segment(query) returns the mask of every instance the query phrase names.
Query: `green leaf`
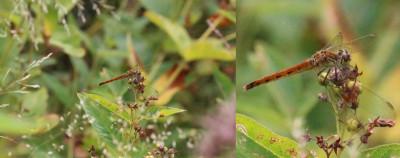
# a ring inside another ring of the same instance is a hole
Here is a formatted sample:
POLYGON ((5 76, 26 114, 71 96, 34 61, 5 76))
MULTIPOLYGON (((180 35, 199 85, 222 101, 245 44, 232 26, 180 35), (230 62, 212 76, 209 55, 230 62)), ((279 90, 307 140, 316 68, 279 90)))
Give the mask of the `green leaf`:
POLYGON ((15 14, 15 4, 18 3, 12 0, 3 0, 5 1, 1 1, 0 10, 0 19, 2 19, 1 24, 5 26, 5 19, 7 19, 14 23, 21 23, 19 22, 23 19, 22 16, 15 14), (4 18, 4 21, 3 20, 4 18))
POLYGON ((187 61, 189 61, 201 59, 213 59, 226 61, 230 61, 235 60, 235 56, 230 52, 226 49, 224 48, 223 43, 221 40, 208 38, 209 39, 207 39, 203 41, 198 41, 195 43, 189 46, 190 47, 184 51, 183 58, 187 61))
MULTIPOLYGON (((12 36, 8 36, 8 38, 0 38, 0 61, 0 70, 2 73, 0 74, 5 74, 6 70, 6 68, 15 64, 16 63, 14 59, 20 57, 18 57, 19 53, 12 53, 14 52, 18 52, 18 49, 20 49, 20 47, 19 43, 14 40, 11 40, 12 36)), ((4 86, 4 81, 2 80, 0 84, 4 86)), ((0 34, 1 34, 1 31, 6 31, 4 30, 0 30, 0 34)), ((0 26, 0 29, 2 29, 4 28, 1 28, 3 26, 0 26)), ((8 29, 9 28, 5 28, 4 29, 8 29)), ((11 69, 12 70, 15 68, 11 69)))
MULTIPOLYGON (((60 48, 67 54, 74 57, 83 57, 86 53, 85 49, 81 47, 82 39, 82 34, 77 26, 77 25, 74 19, 70 16, 69 16, 67 25, 67 29, 62 23, 61 25, 58 18, 53 15, 48 15, 46 14, 44 18, 44 23, 43 21, 44 29, 44 33, 48 36, 50 37, 49 43, 54 46, 56 46, 60 48)), ((43 38, 36 39, 40 42, 44 42, 43 38)))
POLYGON ((46 110, 47 106, 48 93, 46 88, 40 88, 40 89, 31 93, 29 93, 23 96, 23 107, 28 111, 27 115, 32 116, 40 116, 44 114, 46 110))
POLYGON ((162 15, 166 17, 171 17, 175 16, 180 13, 181 9, 182 11, 182 5, 187 1, 175 0, 162 1, 158 0, 139 0, 141 5, 147 9, 145 10, 149 10, 158 14, 162 15))
POLYGON ((219 87, 222 91, 225 97, 229 97, 232 92, 233 87, 234 89, 234 84, 227 75, 226 75, 220 71, 218 67, 214 65, 213 68, 213 73, 216 81, 219 87))
POLYGON ((50 43, 55 46, 59 47, 67 54, 74 57, 82 57, 85 55, 85 51, 81 46, 81 41, 82 41, 79 35, 79 34, 76 33, 76 29, 78 29, 73 25, 68 25, 70 29, 71 34, 69 36, 68 33, 67 34, 66 30, 57 30, 52 37, 51 39, 50 37, 50 43))
POLYGON ((236 131, 236 157, 251 157, 249 156, 258 157, 266 157, 270 158, 275 157, 279 157, 270 152, 267 150, 262 146, 253 140, 248 138, 247 136, 242 133, 238 131, 236 131))
POLYGON ((236 23, 236 12, 229 12, 225 10, 218 10, 219 13, 223 16, 227 18, 234 23, 236 23))
POLYGON ((296 151, 297 146, 298 146, 296 142, 285 137, 276 134, 264 127, 260 124, 254 120, 246 116, 240 114, 236 114, 236 122, 237 130, 241 132, 249 138, 262 146, 267 150, 271 152, 278 157, 292 157, 291 153, 287 150, 291 150, 294 149, 296 153, 296 151), (275 140, 273 141, 270 140, 275 140))
POLYGON ((126 111, 118 105, 111 102, 105 99, 100 96, 92 94, 91 94, 84 93, 80 95, 84 95, 88 97, 92 100, 93 100, 101 105, 105 108, 122 118, 129 122, 131 122, 128 112, 126 111))
POLYGON ((154 107, 149 107, 145 112, 143 116, 139 119, 142 120, 151 120, 160 118, 160 115, 164 115, 162 116, 165 117, 178 113, 186 111, 181 109, 168 107, 160 106, 152 106, 154 107))
POLYGON ((17 135, 28 134, 33 134, 42 133, 48 131, 54 127, 59 123, 59 119, 58 115, 54 114, 51 114, 40 117, 35 119, 20 118, 14 115, 2 113, 0 113, 0 133, 3 134, 17 135))
POLYGON ((362 152, 361 153, 359 157, 372 157, 370 158, 379 157, 400 157, 400 144, 387 144, 389 145, 385 145, 377 146, 377 147, 365 150, 362 152))
MULTIPOLYGON (((61 17, 58 16, 62 14, 57 14, 59 10, 53 8, 49 8, 49 13, 40 15, 43 16, 43 33, 49 36, 49 43, 54 46, 56 46, 60 48, 67 54, 74 57, 83 57, 85 54, 85 49, 81 48, 82 35, 74 19, 69 16, 67 25, 68 29, 61 23, 61 17)), ((42 38, 36 39, 41 42, 44 42, 42 38)), ((69 4, 73 6, 75 4, 69 4)))
POLYGON ((70 59, 74 68, 75 71, 79 72, 79 76, 78 78, 81 85, 78 87, 87 87, 87 86, 90 81, 87 79, 91 78, 89 77, 90 73, 89 69, 84 60, 85 59, 74 57, 70 57, 70 59))
POLYGON ((191 39, 189 35, 182 25, 175 23, 164 17, 160 15, 150 11, 146 11, 145 16, 148 17, 151 22, 152 22, 165 32, 167 33, 169 37, 173 40, 175 44, 178 48, 180 54, 182 55, 185 51, 191 44, 191 39))
POLYGON ((88 119, 91 124, 95 130, 104 141, 110 146, 115 149, 116 149, 117 145, 114 143, 118 143, 122 141, 122 137, 121 133, 117 127, 113 128, 112 127, 113 122, 109 119, 112 115, 112 113, 108 110, 102 106, 98 106, 96 101, 95 101, 91 99, 87 96, 83 94, 77 93, 78 98, 80 99, 80 103, 85 111, 88 117, 88 119))
POLYGON ((66 106, 68 107, 72 107, 74 105, 72 97, 68 92, 68 90, 59 80, 59 79, 53 76, 46 73, 43 73, 41 76, 42 79, 46 84, 50 90, 54 92, 56 97, 66 106))
POLYGON ((47 14, 40 12, 39 13, 41 14, 38 14, 43 16, 43 33, 50 36, 56 31, 58 27, 62 27, 59 23, 59 18, 57 14, 57 10, 51 7, 50 7, 47 14))
MULTIPOLYGON (((60 12, 63 13, 65 14, 60 14, 59 17, 63 17, 66 14, 72 9, 73 9, 76 4, 76 3, 80 2, 76 0, 60 0, 56 2, 60 3, 57 5, 60 5, 64 8, 62 9, 66 9, 66 11, 64 12, 60 12)), ((49 8, 51 8, 50 6, 49 8)))

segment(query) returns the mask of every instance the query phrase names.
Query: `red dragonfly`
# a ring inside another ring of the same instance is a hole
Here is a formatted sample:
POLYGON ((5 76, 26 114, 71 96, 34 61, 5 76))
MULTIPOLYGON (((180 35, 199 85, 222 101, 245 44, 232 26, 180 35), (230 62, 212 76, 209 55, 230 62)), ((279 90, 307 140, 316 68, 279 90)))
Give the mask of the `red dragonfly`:
POLYGON ((108 80, 100 83, 98 84, 99 86, 115 81, 125 78, 127 78, 131 76, 135 75, 142 72, 139 71, 131 70, 128 71, 122 75, 108 80))
MULTIPOLYGON (((304 61, 296 65, 269 75, 254 81, 248 84, 243 87, 244 91, 246 91, 262 84, 268 83, 274 81, 284 78, 306 71, 311 70, 315 70, 319 71, 319 74, 328 68, 328 75, 332 67, 336 71, 345 70, 352 66, 349 65, 350 59, 350 54, 353 52, 348 48, 354 44, 358 44, 362 41, 370 41, 365 39, 373 39, 377 36, 374 34, 369 34, 348 42, 343 42, 343 35, 339 32, 329 43, 320 50, 315 53, 311 58, 304 61)), ((361 95, 365 98, 369 99, 373 99, 377 102, 374 107, 381 110, 380 114, 386 115, 390 118, 396 117, 395 114, 394 108, 391 103, 387 101, 376 93, 366 87, 362 86, 362 88, 368 91, 367 95, 361 95), (389 108, 382 108, 376 104, 383 104, 389 108), (369 97, 368 94, 373 94, 369 97)), ((358 97, 353 97, 356 101, 352 101, 357 103, 358 97)), ((358 70, 356 66, 354 70, 358 70)), ((343 98, 345 100, 349 98, 343 98)), ((350 94, 350 99, 352 96, 350 94)))
POLYGON ((268 83, 274 81, 284 78, 306 71, 314 69, 324 69, 335 66, 339 67, 343 67, 343 61, 349 61, 351 52, 343 48, 349 47, 348 46, 358 42, 361 40, 368 38, 372 38, 376 36, 375 34, 369 34, 349 42, 343 43, 343 35, 339 31, 339 34, 334 37, 327 45, 320 50, 315 53, 311 58, 300 63, 292 67, 285 69, 254 81, 250 83, 243 87, 244 91, 246 91, 262 84, 268 83))

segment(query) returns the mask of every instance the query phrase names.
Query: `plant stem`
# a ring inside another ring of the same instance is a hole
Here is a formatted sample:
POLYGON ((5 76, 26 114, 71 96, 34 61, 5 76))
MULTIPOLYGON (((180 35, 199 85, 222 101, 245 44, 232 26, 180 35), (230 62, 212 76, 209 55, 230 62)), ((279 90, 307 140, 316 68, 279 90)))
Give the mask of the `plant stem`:
POLYGON ((212 32, 218 25, 222 20, 223 18, 224 17, 220 16, 212 23, 215 25, 212 25, 209 27, 208 28, 201 36, 198 41, 204 41, 212 32))
POLYGON ((193 0, 187 0, 183 7, 182 11, 181 12, 180 17, 186 17, 184 16, 188 15, 188 13, 190 10, 191 6, 193 2, 193 0))
POLYGON ((232 33, 230 34, 225 36, 223 39, 226 41, 232 40, 236 38, 236 33, 232 33))
POLYGON ((165 54, 160 54, 160 55, 156 60, 149 73, 147 79, 149 83, 151 83, 160 67, 161 67, 162 61, 164 60, 165 56, 165 54))
POLYGON ((73 158, 73 154, 74 144, 74 139, 75 139, 74 135, 72 135, 68 143, 68 148, 67 157, 69 158, 73 158))

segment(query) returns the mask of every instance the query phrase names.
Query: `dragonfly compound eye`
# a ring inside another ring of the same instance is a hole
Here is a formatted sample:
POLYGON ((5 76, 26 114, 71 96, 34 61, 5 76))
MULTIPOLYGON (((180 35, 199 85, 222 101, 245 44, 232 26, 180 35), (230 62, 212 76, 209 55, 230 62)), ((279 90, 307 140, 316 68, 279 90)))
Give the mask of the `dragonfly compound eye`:
POLYGON ((139 77, 141 74, 142 73, 138 70, 137 69, 136 73, 139 77))
POLYGON ((352 59, 351 58, 350 54, 347 50, 344 49, 340 50, 339 54, 343 60, 344 62, 348 62, 352 59))

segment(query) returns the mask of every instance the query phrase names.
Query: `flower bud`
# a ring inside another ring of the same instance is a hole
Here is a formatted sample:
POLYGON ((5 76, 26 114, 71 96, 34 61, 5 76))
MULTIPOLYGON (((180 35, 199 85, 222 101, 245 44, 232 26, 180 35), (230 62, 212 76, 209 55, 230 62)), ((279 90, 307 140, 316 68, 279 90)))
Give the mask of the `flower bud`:
POLYGON ((140 137, 145 137, 146 135, 145 131, 141 130, 140 133, 139 131, 140 137))
POLYGON ((358 90, 358 94, 361 94, 362 92, 362 83, 353 81, 349 81, 348 83, 347 81, 347 86, 350 88, 357 88, 358 90), (353 87, 354 86, 356 87, 353 87))
POLYGON ((141 97, 140 95, 139 100, 143 102, 144 101, 146 101, 146 98, 142 96, 141 97))
POLYGON ((333 90, 336 97, 341 97, 342 91, 342 89, 340 87, 334 86, 330 88, 333 90))
POLYGON ((318 81, 320 85, 324 86, 328 85, 329 81, 327 74, 328 75, 326 72, 321 72, 323 73, 320 73, 318 77, 318 81))
POLYGON ((320 93, 319 92, 318 97, 321 101, 327 102, 329 98, 326 94, 320 93))
POLYGON ((352 119, 347 120, 346 125, 347 130, 350 131, 354 132, 355 131, 358 129, 358 125, 359 125, 358 121, 356 119, 352 118, 352 119))
POLYGON ((136 123, 134 127, 134 128, 136 131, 140 131, 141 129, 141 128, 140 124, 136 123))

